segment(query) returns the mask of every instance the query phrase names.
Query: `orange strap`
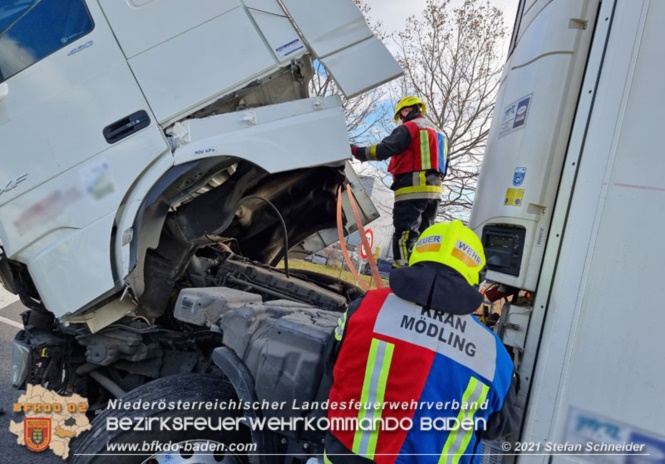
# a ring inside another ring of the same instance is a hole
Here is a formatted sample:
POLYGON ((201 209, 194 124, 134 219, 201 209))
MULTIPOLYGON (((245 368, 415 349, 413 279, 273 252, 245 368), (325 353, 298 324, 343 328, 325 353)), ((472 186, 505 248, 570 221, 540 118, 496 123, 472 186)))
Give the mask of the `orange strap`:
POLYGON ((372 251, 367 240, 362 222, 359 215, 353 191, 351 189, 348 183, 346 187, 347 192, 351 206, 358 228, 359 235, 367 255, 371 270, 372 276, 378 289, 384 288, 383 282, 379 273, 378 268, 374 259, 372 251))
MULTIPOLYGON (((355 278, 364 289, 368 291, 370 289, 369 285, 364 282, 358 273, 349 256, 345 241, 344 240, 344 235, 342 227, 342 186, 340 186, 338 190, 337 209, 337 227, 339 240, 343 255, 346 262, 351 272, 355 278)), ((364 232, 363 235, 364 238, 364 232)))

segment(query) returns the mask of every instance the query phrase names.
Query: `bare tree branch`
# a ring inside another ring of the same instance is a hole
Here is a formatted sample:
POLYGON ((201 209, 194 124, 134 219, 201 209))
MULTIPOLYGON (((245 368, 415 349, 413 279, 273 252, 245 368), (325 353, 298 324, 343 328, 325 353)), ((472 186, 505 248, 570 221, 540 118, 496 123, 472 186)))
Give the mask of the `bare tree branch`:
MULTIPOLYGON (((361 146, 376 143, 392 130, 392 108, 396 101, 407 95, 418 95, 427 104, 427 117, 447 134, 449 145, 449 169, 445 181, 439 219, 468 218, 472 204, 483 154, 486 144, 504 59, 501 55, 507 34, 501 10, 491 5, 488 0, 464 0, 463 6, 455 7, 452 0, 428 0, 422 15, 409 17, 403 30, 391 35, 395 57, 406 73, 401 79, 351 99, 342 98, 350 137, 361 146)), ((317 73, 310 86, 311 93, 318 95, 340 94, 339 89, 320 63, 315 63, 317 73)), ((361 0, 355 0, 375 34, 382 39, 388 38, 380 24, 371 20, 371 9, 361 0)), ((391 183, 386 162, 373 163, 372 169, 365 169, 387 186, 391 183)))
POLYGON ((393 100, 409 94, 416 94, 427 103, 427 117, 445 132, 449 141, 449 171, 444 183, 444 193, 439 219, 466 218, 470 210, 478 176, 479 168, 487 139, 502 69, 502 46, 507 35, 502 12, 489 4, 488 0, 465 0, 462 6, 454 8, 450 0, 429 0, 420 17, 409 17, 405 29, 393 36, 397 49, 397 58, 405 71, 405 76, 390 89, 393 100))

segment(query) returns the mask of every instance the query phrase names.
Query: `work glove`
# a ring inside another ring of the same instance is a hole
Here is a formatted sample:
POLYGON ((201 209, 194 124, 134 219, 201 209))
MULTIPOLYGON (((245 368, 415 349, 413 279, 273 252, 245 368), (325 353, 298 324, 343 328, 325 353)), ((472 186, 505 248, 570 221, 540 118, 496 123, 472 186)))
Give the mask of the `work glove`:
POLYGON ((351 152, 354 158, 360 161, 365 161, 367 160, 363 153, 363 150, 360 150, 358 146, 351 144, 351 152))

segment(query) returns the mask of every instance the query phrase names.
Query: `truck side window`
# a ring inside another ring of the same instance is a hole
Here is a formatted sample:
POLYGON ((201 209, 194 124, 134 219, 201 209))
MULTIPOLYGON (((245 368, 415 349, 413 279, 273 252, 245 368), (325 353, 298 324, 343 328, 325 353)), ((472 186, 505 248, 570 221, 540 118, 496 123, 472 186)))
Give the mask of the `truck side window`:
POLYGON ((83 0, 4 0, 0 8, 0 83, 62 48, 66 47, 91 31, 94 25, 83 0))

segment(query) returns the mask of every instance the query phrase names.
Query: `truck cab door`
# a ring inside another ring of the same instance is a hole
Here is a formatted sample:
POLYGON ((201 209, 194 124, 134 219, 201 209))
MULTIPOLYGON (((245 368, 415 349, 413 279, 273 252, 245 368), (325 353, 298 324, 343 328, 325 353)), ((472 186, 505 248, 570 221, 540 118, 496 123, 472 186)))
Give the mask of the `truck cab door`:
POLYGON ((111 269, 110 244, 114 218, 125 193, 141 171, 159 155, 168 155, 168 145, 151 112, 97 3, 83 0, 5 0, 0 7, 0 87, 0 177, 0 240, 8 257, 26 264, 44 303, 56 313, 71 311, 112 290, 117 281, 111 269))
POLYGON ((346 97, 350 98, 402 75, 403 71, 389 51, 368 27, 364 17, 352 0, 333 1, 327 0, 282 0, 282 4, 305 41, 316 57, 324 65, 346 97))

